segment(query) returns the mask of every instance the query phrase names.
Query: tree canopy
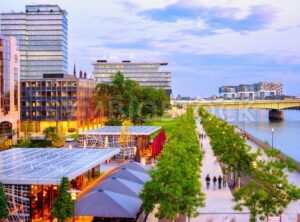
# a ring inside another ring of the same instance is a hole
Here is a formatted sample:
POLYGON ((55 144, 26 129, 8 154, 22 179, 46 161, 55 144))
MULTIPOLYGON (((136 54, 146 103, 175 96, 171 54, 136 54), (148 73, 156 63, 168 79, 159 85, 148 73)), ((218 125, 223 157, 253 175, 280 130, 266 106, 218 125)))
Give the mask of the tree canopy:
POLYGON ((145 184, 144 188, 140 196, 144 203, 144 208, 146 212, 151 212, 157 204, 158 210, 156 217, 161 218, 174 219, 179 213, 193 218, 199 214, 198 207, 203 207, 205 198, 200 186, 200 169, 202 157, 199 146, 199 141, 196 134, 195 127, 195 123, 192 109, 188 109, 186 115, 180 118, 180 122, 168 138, 168 142, 164 145, 164 150, 158 158, 158 162, 154 168, 150 170, 151 180, 145 184))
POLYGON ((5 221, 9 216, 9 214, 8 207, 6 194, 5 194, 3 185, 4 184, 0 183, 0 221, 5 221))
POLYGON ((225 164, 230 172, 237 173, 238 177, 245 176, 250 180, 243 186, 235 190, 234 197, 236 204, 234 208, 236 210, 241 211, 243 207, 247 207, 250 212, 250 221, 255 222, 257 218, 264 220, 270 216, 280 216, 289 203, 300 199, 300 189, 294 185, 289 183, 285 170, 292 172, 296 166, 293 160, 278 158, 279 151, 275 150, 265 151, 267 158, 258 158, 262 155, 260 149, 257 153, 250 152, 250 147, 245 140, 235 129, 235 128, 222 120, 210 114, 205 110, 200 108, 199 113, 204 128, 211 140, 211 143, 214 153, 223 164, 225 164))
POLYGON ((141 87, 138 82, 129 79, 125 79, 123 74, 121 72, 117 72, 113 79, 111 84, 101 83, 97 84, 96 89, 96 94, 95 99, 97 103, 97 108, 103 111, 109 118, 108 125, 120 125, 122 121, 126 119, 130 119, 134 124, 142 124, 147 118, 151 118, 157 116, 162 116, 166 108, 170 106, 169 100, 164 90, 160 89, 156 89, 152 87, 141 87))
POLYGON ((61 180, 60 187, 59 185, 58 195, 56 199, 54 200, 53 204, 52 213, 53 217, 57 218, 59 222, 63 222, 68 218, 72 217, 73 213, 73 204, 69 192, 68 194, 69 186, 69 182, 68 178, 64 177, 61 180))

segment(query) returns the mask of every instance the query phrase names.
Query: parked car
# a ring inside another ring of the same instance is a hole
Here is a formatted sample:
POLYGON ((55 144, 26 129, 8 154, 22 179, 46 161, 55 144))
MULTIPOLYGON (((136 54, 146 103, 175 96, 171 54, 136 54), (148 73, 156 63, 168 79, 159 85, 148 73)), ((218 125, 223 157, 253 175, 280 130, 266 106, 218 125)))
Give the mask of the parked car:
POLYGON ((76 140, 72 137, 67 137, 66 140, 66 142, 74 142, 76 140))

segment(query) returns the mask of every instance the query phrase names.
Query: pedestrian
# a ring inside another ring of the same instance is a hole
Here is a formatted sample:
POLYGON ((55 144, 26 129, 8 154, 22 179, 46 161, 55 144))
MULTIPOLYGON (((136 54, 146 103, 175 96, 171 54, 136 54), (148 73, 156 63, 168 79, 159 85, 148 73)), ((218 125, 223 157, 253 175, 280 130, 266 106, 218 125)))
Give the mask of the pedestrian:
POLYGON ((219 175, 218 180, 218 186, 220 190, 222 186, 222 179, 221 175, 219 175))
POLYGON ((228 216, 227 217, 226 215, 225 220, 224 222, 230 222, 230 220, 228 216))
POLYGON ((206 180, 207 189, 209 189, 211 177, 210 179, 209 175, 208 173, 205 180, 206 180))
POLYGON ((214 189, 216 189, 216 185, 217 179, 215 175, 213 178, 213 185, 214 189))
POLYGON ((226 186, 226 183, 227 179, 225 173, 223 176, 223 188, 227 187, 226 186))

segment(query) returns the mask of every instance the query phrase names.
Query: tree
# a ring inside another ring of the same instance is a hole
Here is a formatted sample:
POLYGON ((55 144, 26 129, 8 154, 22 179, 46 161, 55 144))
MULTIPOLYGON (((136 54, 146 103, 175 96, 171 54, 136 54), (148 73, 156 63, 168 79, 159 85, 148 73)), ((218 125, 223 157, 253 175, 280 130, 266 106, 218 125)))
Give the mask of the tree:
POLYGON ((285 173, 286 169, 292 172, 296 167, 295 163, 290 159, 284 159, 279 157, 279 151, 275 150, 265 150, 268 159, 257 157, 262 154, 259 149, 257 153, 251 153, 250 148, 242 137, 232 128, 228 127, 229 124, 210 114, 203 109, 199 109, 199 113, 204 128, 211 140, 211 144, 214 152, 221 162, 227 165, 230 171, 238 174, 239 177, 244 175, 250 180, 247 184, 236 190, 234 194, 234 200, 236 203, 234 209, 241 211, 243 207, 247 207, 250 212, 250 221, 255 222, 258 217, 262 220, 266 219, 269 216, 279 216, 284 210, 290 202, 300 199, 300 189, 293 184, 289 184, 287 175, 285 173))
POLYGON ((0 151, 3 150, 7 149, 11 146, 9 146, 8 141, 5 136, 0 136, 0 151))
POLYGON ((6 194, 5 194, 3 185, 4 184, 0 183, 0 221, 5 221, 9 216, 9 214, 8 207, 6 194))
POLYGON ((56 128, 54 127, 49 127, 44 130, 45 138, 46 139, 51 141, 51 146, 54 147, 58 148, 64 146, 65 142, 65 137, 61 135, 58 135, 56 132, 56 128))
POLYGON ((141 124, 149 117, 159 116, 163 115, 165 109, 171 106, 165 92, 163 90, 159 90, 152 87, 141 87, 138 82, 129 79, 125 79, 121 72, 117 72, 114 77, 111 84, 101 84, 101 83, 96 86, 96 92, 95 99, 97 104, 97 108, 103 110, 105 114, 109 116, 108 124, 113 125, 119 125, 125 119, 130 118, 134 124, 141 124))
POLYGON ((46 127, 44 131, 45 139, 51 140, 58 135, 56 133, 56 128, 54 127, 46 127))
POLYGON ((65 137, 63 136, 57 135, 56 138, 55 136, 51 142, 51 146, 57 148, 63 147, 65 143, 65 137))
POLYGON ((284 172, 285 168, 291 171, 295 170, 295 164, 289 159, 285 160, 276 158, 278 151, 272 150, 266 152, 269 160, 261 160, 257 161, 256 166, 253 170, 252 173, 250 182, 240 189, 235 192, 234 201, 237 202, 234 209, 242 211, 242 206, 248 207, 250 214, 250 221, 255 222, 258 217, 262 220, 264 220, 269 216, 279 216, 283 213, 285 208, 289 205, 289 203, 300 199, 300 189, 293 184, 289 184, 287 175, 284 172))
POLYGON ((64 177, 61 180, 60 187, 59 185, 58 195, 56 199, 55 199, 53 203, 52 214, 55 218, 57 218, 59 222, 63 222, 68 218, 72 217, 73 213, 73 204, 71 199, 70 194, 68 194, 69 185, 69 181, 68 178, 64 177))
POLYGON ((31 147, 31 140, 25 137, 21 137, 17 142, 17 145, 16 143, 15 147, 19 147, 26 148, 31 147))
POLYGON ((145 184, 144 188, 140 196, 143 201, 145 210, 147 212, 151 212, 157 204, 158 208, 157 216, 159 219, 166 218, 172 220, 176 218, 179 213, 193 218, 199 214, 198 207, 204 206, 204 194, 202 193, 199 179, 200 177, 200 168, 202 157, 199 147, 199 141, 195 132, 195 122, 193 116, 193 112, 191 108, 189 108, 186 114, 187 118, 181 118, 181 122, 168 138, 168 142, 165 144, 163 153, 158 157, 158 161, 154 169, 150 170, 151 180, 145 184))

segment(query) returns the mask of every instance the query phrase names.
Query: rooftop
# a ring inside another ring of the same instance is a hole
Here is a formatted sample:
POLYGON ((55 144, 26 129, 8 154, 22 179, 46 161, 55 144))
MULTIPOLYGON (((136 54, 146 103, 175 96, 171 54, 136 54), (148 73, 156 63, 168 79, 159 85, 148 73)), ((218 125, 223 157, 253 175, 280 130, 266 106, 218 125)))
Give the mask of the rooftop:
MULTIPOLYGON (((79 135, 87 135, 91 134, 96 135, 121 135, 122 133, 121 126, 105 126, 100 128, 89 130, 79 133, 79 135)), ((161 129, 161 127, 159 126, 129 126, 128 129, 128 134, 131 135, 150 135, 161 129)))
POLYGON ((92 65, 99 64, 107 64, 112 65, 110 64, 117 65, 128 65, 132 64, 136 65, 140 64, 139 65, 168 65, 168 63, 163 61, 151 62, 153 61, 133 61, 129 60, 117 61, 98 60, 92 65))
POLYGON ((15 148, 1 152, 0 153, 0 181, 4 184, 27 184, 29 185, 34 184, 55 185, 59 184, 62 177, 68 177, 69 180, 73 179, 110 158, 121 151, 115 148, 110 149, 91 149, 47 148, 15 148))

